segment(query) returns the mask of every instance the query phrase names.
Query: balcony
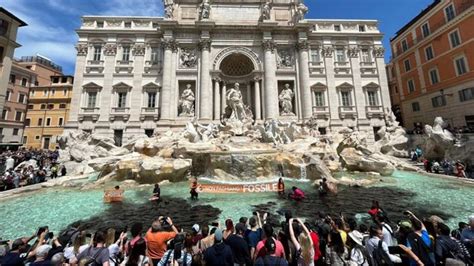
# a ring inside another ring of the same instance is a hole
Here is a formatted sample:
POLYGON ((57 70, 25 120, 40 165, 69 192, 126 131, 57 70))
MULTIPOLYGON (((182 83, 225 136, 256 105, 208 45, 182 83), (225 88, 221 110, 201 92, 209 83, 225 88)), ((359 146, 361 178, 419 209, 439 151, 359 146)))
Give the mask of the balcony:
POLYGON ((323 61, 319 61, 317 62, 311 62, 309 63, 309 67, 310 75, 324 75, 325 73, 325 67, 323 61))
POLYGON ((351 66, 350 62, 346 61, 340 61, 338 62, 334 62, 334 70, 336 75, 350 75, 351 73, 351 66))
POLYGON ((344 119, 345 118, 357 118, 357 111, 355 106, 339 106, 339 112, 340 118, 344 119))
POLYGON ((85 120, 85 119, 89 119, 93 121, 97 121, 100 115, 99 112, 100 108, 98 107, 83 107, 82 109, 81 107, 81 112, 78 116, 78 120, 81 122, 85 120))
POLYGON ((314 106, 312 107, 313 113, 313 117, 318 118, 328 119, 330 117, 330 113, 329 108, 328 106, 314 106))
POLYGON ((128 61, 119 60, 117 61, 116 62, 115 72, 117 73, 132 73, 133 69, 133 61, 129 60, 128 61))
POLYGON ((109 119, 110 121, 114 121, 118 119, 120 120, 120 119, 124 121, 128 121, 130 117, 130 108, 128 107, 113 107, 109 119))
POLYGON ((162 69, 162 62, 160 61, 153 61, 147 60, 149 61, 145 61, 144 72, 147 73, 161 73, 162 69))
POLYGON ((86 73, 103 73, 104 69, 104 61, 102 60, 88 60, 87 62, 86 69, 86 73))
POLYGON ((377 67, 375 63, 376 62, 365 61, 367 62, 360 62, 360 71, 362 76, 372 75, 376 75, 377 73, 377 67))
POLYGON ((384 115, 384 113, 383 106, 367 106, 365 107, 366 111, 366 114, 368 118, 381 117, 385 116, 384 115))
POLYGON ((140 116, 140 120, 143 121, 148 119, 152 119, 155 121, 159 120, 160 113, 159 112, 159 107, 142 107, 140 116))

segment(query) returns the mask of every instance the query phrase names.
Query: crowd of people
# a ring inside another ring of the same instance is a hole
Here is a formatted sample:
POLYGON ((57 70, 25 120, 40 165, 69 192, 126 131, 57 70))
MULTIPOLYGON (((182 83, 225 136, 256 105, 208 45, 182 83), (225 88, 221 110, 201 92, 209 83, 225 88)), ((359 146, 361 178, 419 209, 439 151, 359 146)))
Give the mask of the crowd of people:
POLYGON ((45 227, 39 228, 33 236, 4 242, 5 247, 0 259, 1 265, 130 265, 232 265, 357 265, 471 265, 474 257, 474 215, 470 217, 468 223, 460 223, 458 228, 452 231, 440 218, 435 216, 421 220, 409 211, 404 212, 406 219, 393 224, 389 219, 388 215, 375 201, 368 212, 372 217, 372 224, 358 223, 355 218, 342 215, 331 216, 318 212, 314 220, 293 217, 291 211, 284 211, 281 224, 274 222, 280 217, 271 217, 266 213, 254 212, 250 218, 242 217, 237 221, 228 218, 221 226, 218 222, 210 224, 195 224, 190 228, 182 228, 169 217, 159 217, 151 223, 150 227, 145 229, 142 223, 136 223, 122 230, 111 228, 106 231, 89 232, 71 228, 56 236, 45 227))
POLYGON ((429 160, 423 156, 422 149, 418 147, 410 151, 410 157, 413 162, 418 162, 423 163, 423 167, 426 172, 431 173, 442 174, 454 176, 462 178, 474 178, 474 168, 471 166, 459 161, 450 160, 446 159, 440 160, 429 160))
POLYGON ((67 172, 65 167, 57 162, 59 157, 59 150, 57 149, 53 151, 47 150, 41 150, 21 148, 17 151, 6 151, 0 154, 0 191, 2 191, 38 183, 45 182, 47 178, 55 178, 59 176, 65 176, 67 172))

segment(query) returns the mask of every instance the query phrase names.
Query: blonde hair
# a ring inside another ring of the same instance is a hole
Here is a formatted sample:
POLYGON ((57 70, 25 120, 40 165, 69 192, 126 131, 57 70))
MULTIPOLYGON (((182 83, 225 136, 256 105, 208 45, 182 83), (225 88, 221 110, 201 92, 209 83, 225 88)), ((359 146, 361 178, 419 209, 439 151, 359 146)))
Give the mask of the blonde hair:
POLYGON ((73 251, 76 256, 79 252, 79 248, 85 243, 85 232, 80 232, 77 237, 74 239, 73 244, 73 251))
POLYGON ((110 227, 107 231, 106 241, 105 242, 105 246, 107 247, 111 245, 115 242, 115 229, 111 228, 110 227))
POLYGON ((301 246, 301 250, 303 259, 305 262, 305 264, 311 264, 309 263, 313 260, 312 253, 313 246, 311 242, 310 236, 303 232, 300 235, 298 238, 298 242, 299 242, 301 246))

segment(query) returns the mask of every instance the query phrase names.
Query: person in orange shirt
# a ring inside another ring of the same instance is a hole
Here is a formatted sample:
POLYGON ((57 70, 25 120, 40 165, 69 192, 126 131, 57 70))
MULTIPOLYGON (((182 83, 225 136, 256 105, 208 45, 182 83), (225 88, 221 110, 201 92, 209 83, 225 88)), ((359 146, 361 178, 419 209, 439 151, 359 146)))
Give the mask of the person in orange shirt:
POLYGON ((151 228, 147 232, 145 236, 147 243, 147 256, 153 261, 153 265, 157 265, 163 256, 167 248, 167 242, 175 237, 179 231, 177 229, 174 225, 172 219, 169 217, 165 217, 161 216, 153 222, 151 228))
POLYGON ((279 196, 284 196, 285 194, 285 186, 282 178, 279 178, 278 183, 278 192, 279 196))

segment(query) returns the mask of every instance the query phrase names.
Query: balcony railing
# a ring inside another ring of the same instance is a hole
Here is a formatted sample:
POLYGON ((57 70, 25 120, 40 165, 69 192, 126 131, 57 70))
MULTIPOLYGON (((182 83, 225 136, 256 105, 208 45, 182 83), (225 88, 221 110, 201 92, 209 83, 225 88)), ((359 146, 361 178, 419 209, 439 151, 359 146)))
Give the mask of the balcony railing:
POLYGON ((129 107, 112 107, 112 112, 115 113, 128 113, 130 109, 129 107))
POLYGON ((317 118, 328 118, 330 115, 329 107, 327 106, 313 106, 312 108, 313 112, 313 116, 317 118))
POLYGON ((339 106, 339 114, 341 118, 350 117, 357 117, 357 111, 355 106, 339 106))
MULTIPOLYGON (((396 49, 395 53, 395 57, 397 57, 409 50, 417 44, 421 42, 425 39, 436 33, 436 31, 454 20, 454 18, 448 21, 444 20, 436 24, 430 25, 430 32, 427 36, 423 36, 423 34, 421 31, 421 36, 418 37, 420 38, 416 38, 409 42, 407 40, 407 49, 403 50, 403 48, 399 49, 396 49)), ((461 5, 457 8, 455 18, 459 16, 465 11, 473 6, 474 6, 474 0, 467 0, 461 5)))
POLYGON ((103 65, 104 63, 104 61, 102 60, 89 60, 87 61, 89 65, 103 65))
POLYGON ((145 120, 148 118, 152 119, 156 121, 159 120, 160 113, 159 112, 159 107, 142 107, 140 118, 143 122, 145 120))
POLYGON ((142 107, 142 113, 152 113, 157 112, 159 108, 157 107, 142 107))
POLYGON ((374 106, 366 106, 366 113, 368 118, 375 117, 382 117, 384 114, 383 106, 380 106, 376 105, 374 106))

